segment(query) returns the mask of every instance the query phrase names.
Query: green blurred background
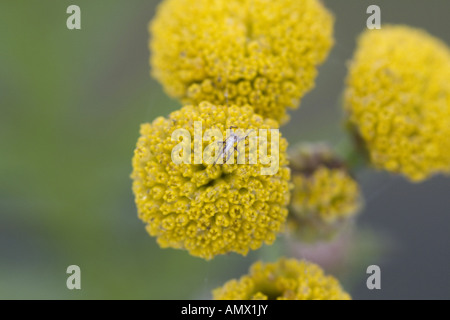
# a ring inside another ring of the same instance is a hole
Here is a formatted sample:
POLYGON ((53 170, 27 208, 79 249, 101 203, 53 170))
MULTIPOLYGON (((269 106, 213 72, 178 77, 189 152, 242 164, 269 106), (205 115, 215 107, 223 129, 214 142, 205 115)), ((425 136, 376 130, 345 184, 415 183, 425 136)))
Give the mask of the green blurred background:
MULTIPOLYGON (((163 299, 210 298, 210 290, 230 278, 241 276, 252 262, 260 258, 271 260, 280 254, 290 255, 279 242, 272 247, 256 251, 245 258, 234 254, 218 257, 208 262, 190 256, 184 251, 159 248, 138 219, 131 189, 131 160, 140 124, 180 108, 178 103, 166 97, 161 87, 149 75, 147 26, 159 1, 145 0, 120 0, 28 1, 1 1, 0 10, 0 299, 163 299), (72 3, 81 7, 82 30, 66 29, 66 9, 72 3), (81 267, 82 289, 70 291, 66 287, 66 268, 73 264, 81 267)), ((390 298, 450 298, 450 222, 449 179, 439 177, 419 185, 412 185, 401 179, 367 170, 359 174, 367 200, 367 209, 358 220, 359 230, 348 242, 351 257, 345 268, 328 268, 338 275, 355 299, 390 298), (379 264, 382 270, 382 290, 370 291, 365 287, 366 269, 369 264, 379 264)), ((321 67, 315 90, 306 96, 300 109, 292 113, 292 121, 281 130, 290 142, 328 140, 335 146, 343 137, 339 104, 347 63, 355 47, 355 37, 365 28, 368 4, 381 5, 383 22, 404 23, 423 28, 450 44, 448 15, 450 8, 449 1, 398 0, 394 1, 328 0, 324 3, 336 16, 336 44, 327 62, 321 67)))

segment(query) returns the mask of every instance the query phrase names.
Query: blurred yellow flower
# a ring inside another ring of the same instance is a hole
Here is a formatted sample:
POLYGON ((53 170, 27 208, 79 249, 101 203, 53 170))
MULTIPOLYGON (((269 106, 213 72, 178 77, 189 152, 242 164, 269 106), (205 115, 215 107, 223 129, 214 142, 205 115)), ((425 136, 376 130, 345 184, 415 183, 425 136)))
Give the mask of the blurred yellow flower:
POLYGON ((392 26, 386 25, 380 30, 372 30, 364 32, 359 39, 358 46, 350 67, 345 95, 345 108, 349 115, 349 120, 365 147, 374 166, 395 173, 399 173, 414 181, 421 181, 437 173, 450 172, 450 50, 444 43, 423 31, 405 26, 392 26))
POLYGON ((304 261, 298 261, 294 259, 286 259, 282 258, 278 262, 265 264, 261 262, 257 262, 251 266, 249 274, 243 276, 238 280, 230 280, 221 287, 214 290, 213 295, 214 299, 219 300, 286 300, 349 300, 352 298, 341 287, 339 283, 334 277, 325 275, 322 269, 317 265, 304 261))
POLYGON ((291 197, 290 212, 288 218, 288 229, 290 233, 304 241, 314 241, 325 238, 331 238, 336 234, 360 211, 362 204, 360 190, 358 184, 349 174, 344 164, 327 145, 319 144, 302 144, 290 152, 290 165, 292 172, 293 189, 291 197))
POLYGON ((150 45, 152 73, 163 85, 168 94, 179 99, 184 103, 198 104, 203 101, 220 104, 252 105, 258 114, 283 122, 287 121, 286 108, 297 108, 300 99, 306 92, 312 89, 317 72, 316 68, 326 57, 333 43, 333 17, 318 0, 166 0, 160 5, 156 17, 149 26, 151 37, 150 45))
MULTIPOLYGON (((179 142, 171 138, 175 130, 185 129, 195 137, 194 122, 200 121, 202 125, 201 137, 209 129, 216 128, 225 135, 226 130, 233 126, 246 130, 273 129, 279 125, 276 121, 256 115, 251 107, 217 106, 205 102, 197 106, 187 106, 170 114, 168 119, 160 117, 154 120, 152 124, 143 124, 133 159, 133 189, 140 219, 146 224, 149 234, 156 237, 160 246, 185 249, 192 255, 210 259, 219 254, 235 252, 245 255, 251 249, 258 249, 263 243, 272 244, 285 222, 290 195, 289 188, 290 173, 286 156, 287 141, 280 137, 276 146, 279 169, 274 175, 261 175, 261 169, 267 164, 248 164, 207 164, 204 158, 200 164, 174 163, 171 157, 173 149, 179 142)), ((192 141, 192 147, 204 151, 211 142, 204 141, 200 143, 192 141)), ((268 138, 269 145, 276 142, 268 138)))

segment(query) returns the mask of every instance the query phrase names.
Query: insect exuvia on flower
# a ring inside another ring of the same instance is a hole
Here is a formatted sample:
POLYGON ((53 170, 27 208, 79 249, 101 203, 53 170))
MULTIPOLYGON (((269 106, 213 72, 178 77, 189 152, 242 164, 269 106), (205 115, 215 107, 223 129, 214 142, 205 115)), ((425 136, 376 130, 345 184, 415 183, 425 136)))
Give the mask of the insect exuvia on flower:
POLYGON ((279 146, 280 134, 278 129, 271 129, 261 128, 257 130, 241 124, 242 128, 239 128, 233 131, 238 126, 229 126, 226 131, 224 124, 218 123, 208 120, 207 122, 211 127, 203 131, 203 121, 194 121, 190 128, 179 128, 173 131, 171 135, 172 141, 178 142, 171 151, 171 157, 174 164, 179 165, 182 163, 187 164, 202 164, 206 166, 220 164, 224 164, 231 165, 235 164, 242 165, 248 164, 253 165, 262 164, 261 170, 261 174, 266 175, 273 175, 277 173, 279 168, 279 146), (247 139, 249 143, 240 143, 247 139), (236 162, 234 155, 236 150, 237 156, 236 162), (192 138, 192 130, 194 134, 192 138))
POLYGON ((239 143, 243 141, 248 137, 252 139, 256 138, 256 133, 254 129, 249 130, 243 135, 239 135, 241 134, 232 131, 233 128, 238 128, 235 126, 230 126, 228 132, 229 134, 226 139, 222 141, 218 141, 218 143, 222 144, 219 154, 214 162, 214 165, 218 163, 220 164, 227 163, 232 155, 234 155, 235 150, 238 154, 238 160, 241 153, 240 149, 238 147, 239 143), (226 160, 222 162, 219 160, 223 160, 226 156, 226 160), (252 137, 248 136, 252 133, 252 137))

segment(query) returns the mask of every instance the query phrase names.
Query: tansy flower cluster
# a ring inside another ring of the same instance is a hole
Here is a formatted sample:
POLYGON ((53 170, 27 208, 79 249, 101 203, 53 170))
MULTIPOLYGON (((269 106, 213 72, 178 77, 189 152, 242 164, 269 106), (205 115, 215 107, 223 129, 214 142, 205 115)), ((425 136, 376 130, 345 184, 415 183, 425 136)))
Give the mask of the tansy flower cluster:
MULTIPOLYGON (((195 136, 194 122, 202 122, 202 134, 209 129, 219 130, 226 136, 225 131, 232 127, 247 130, 274 129, 287 120, 286 108, 296 107, 300 98, 313 86, 318 66, 326 57, 333 43, 332 35, 333 17, 317 0, 200 0, 195 2, 184 0, 166 0, 161 3, 156 16, 149 26, 152 74, 161 82, 168 93, 189 105, 171 114, 168 119, 158 118, 151 124, 143 124, 133 160, 133 189, 140 218, 146 223, 148 232, 156 238, 161 247, 185 249, 193 255, 208 259, 220 254, 235 252, 245 255, 250 249, 258 249, 263 243, 270 244, 274 241, 277 233, 284 230, 290 196, 290 173, 286 156, 287 143, 282 137, 277 146, 274 139, 267 147, 279 170, 271 175, 262 174, 263 164, 248 164, 174 163, 171 155, 178 141, 172 137, 176 130, 185 129, 195 136)), ((229 153, 228 142, 215 140, 229 153)), ((208 146, 201 144, 199 150, 203 152, 208 146)), ((192 151, 199 147, 192 142, 192 151)))
MULTIPOLYGON (((236 140, 212 137, 202 139, 211 129, 226 137, 232 128, 255 133, 257 139, 263 139, 261 131, 276 129, 288 120, 287 109, 297 107, 302 97, 313 88, 318 66, 325 60, 333 44, 333 17, 318 0, 165 0, 160 4, 155 19, 149 24, 152 73, 169 95, 180 100, 185 106, 167 116, 142 125, 132 163, 133 190, 139 218, 145 223, 148 233, 156 238, 159 246, 186 250, 192 255, 209 260, 218 255, 234 252, 244 255, 274 241, 278 233, 286 230, 302 240, 315 241, 330 238, 352 221, 362 206, 361 191, 348 166, 326 144, 301 145, 291 151, 288 161, 286 140, 281 136, 267 138, 267 148, 278 169, 271 174, 262 173, 269 165, 254 158, 256 150, 261 151, 261 145, 252 147, 251 137, 235 135, 236 140), (181 129, 195 139, 186 141, 193 154, 185 155, 186 149, 176 149, 184 137, 176 135, 181 129), (196 161, 196 152, 205 153, 212 144, 217 144, 213 164, 203 157, 196 161), (246 146, 245 152, 234 152, 240 142, 246 146), (232 163, 216 161, 231 156, 232 163), (189 161, 174 162, 174 155, 189 161), (237 162, 242 155, 245 162, 237 162), (200 122, 200 133, 195 127, 200 122)), ((358 143, 354 153, 362 157, 367 155, 374 166, 392 172, 402 174, 413 181, 421 181, 437 173, 450 171, 450 50, 441 42, 423 31, 403 26, 383 26, 381 30, 365 31, 359 40, 358 47, 349 68, 345 97, 346 121, 358 143)), ((248 274, 237 280, 232 280, 213 292, 214 299, 351 299, 335 278, 325 275, 319 266, 304 261, 282 259, 274 263, 255 262, 248 274)))
POLYGON ((267 263, 257 262, 251 266, 249 274, 241 277, 239 280, 231 280, 221 287, 214 290, 213 295, 214 299, 219 300, 297 300, 351 300, 350 296, 341 287, 339 283, 334 277, 325 275, 320 267, 312 263, 283 258, 275 263, 267 263))
MULTIPOLYGON (((289 189, 290 171, 287 165, 286 152, 287 144, 285 138, 280 138, 277 146, 278 154, 273 155, 279 162, 278 172, 273 175, 261 175, 262 163, 252 164, 236 164, 237 160, 232 164, 208 164, 204 161, 200 164, 176 164, 172 161, 171 154, 178 142, 172 139, 172 133, 178 129, 186 129, 194 136, 194 121, 202 122, 202 135, 208 129, 214 128, 222 131, 225 138, 227 129, 233 125, 243 129, 272 129, 278 126, 277 122, 257 116, 251 107, 219 106, 204 102, 197 106, 187 106, 170 114, 168 118, 158 118, 150 124, 143 124, 133 160, 133 189, 140 219, 146 223, 148 232, 155 237, 162 248, 169 247, 188 250, 192 255, 210 259, 219 254, 235 252, 245 255, 249 249, 257 249, 264 243, 271 244, 283 226, 288 213, 286 208, 290 197, 289 189)), ((204 141, 199 150, 203 151, 212 141, 204 141)), ((268 150, 275 141, 268 140, 268 150)))
POLYGON ((220 104, 252 105, 258 114, 284 123, 287 119, 286 108, 296 108, 301 97, 314 86, 314 81, 317 74, 316 68, 326 57, 333 43, 332 33, 333 25, 333 16, 316 0, 165 0, 160 6, 156 17, 150 25, 151 39, 150 46, 152 53, 151 57, 152 73, 163 85, 168 94, 179 99, 184 103, 196 105, 203 101, 220 104))
POLYGON ((350 67, 345 96, 345 106, 350 122, 355 128, 369 154, 371 163, 379 168, 392 172, 402 174, 413 181, 421 181, 437 173, 450 171, 450 50, 439 40, 420 30, 404 26, 391 26, 385 25, 381 30, 364 32, 358 41, 358 47, 350 67))
POLYGON ((290 165, 292 172, 293 189, 290 206, 289 222, 288 226, 291 233, 303 240, 310 241, 333 236, 358 212, 361 206, 361 197, 359 187, 356 181, 351 177, 344 164, 326 144, 302 144, 290 151, 290 165))

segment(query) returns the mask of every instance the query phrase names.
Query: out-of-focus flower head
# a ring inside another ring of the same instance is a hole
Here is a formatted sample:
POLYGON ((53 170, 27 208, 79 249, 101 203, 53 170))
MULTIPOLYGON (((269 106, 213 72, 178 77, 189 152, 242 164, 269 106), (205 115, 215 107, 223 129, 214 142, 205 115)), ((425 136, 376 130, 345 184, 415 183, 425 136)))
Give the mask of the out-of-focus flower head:
POLYGON ((350 65, 345 96, 345 108, 348 113, 351 126, 366 150, 373 165, 378 168, 403 175, 415 182, 421 181, 437 173, 450 173, 450 50, 444 43, 424 31, 405 26, 386 25, 380 30, 368 30, 361 35, 356 52, 350 65))
POLYGON ((293 185, 288 222, 288 232, 303 241, 314 241, 334 237, 342 228, 350 223, 359 211, 362 205, 360 189, 357 183, 349 173, 345 165, 332 150, 331 148, 324 144, 302 144, 290 150, 289 154, 293 185))
POLYGON ((272 263, 267 263, 257 262, 251 266, 249 274, 241 277, 239 280, 230 280, 221 287, 214 290, 213 295, 214 299, 219 300, 265 300, 269 299, 286 300, 348 300, 352 298, 341 287, 339 283, 334 277, 325 275, 322 269, 317 265, 304 261, 298 261, 294 259, 286 259, 282 258, 278 262, 272 263))
POLYGON ((168 94, 179 99, 184 103, 198 104, 203 101, 220 104, 252 105, 258 114, 283 122, 287 121, 286 108, 296 108, 300 100, 306 92, 312 89, 317 72, 317 67, 326 57, 333 43, 333 17, 318 0, 166 0, 161 3, 156 16, 150 25, 151 40, 150 44, 152 73, 156 79, 160 81, 168 94))

